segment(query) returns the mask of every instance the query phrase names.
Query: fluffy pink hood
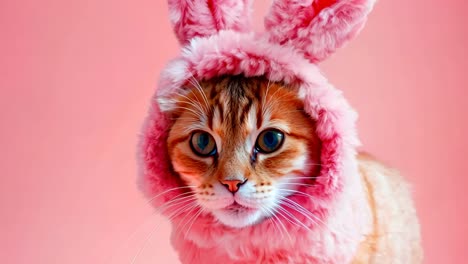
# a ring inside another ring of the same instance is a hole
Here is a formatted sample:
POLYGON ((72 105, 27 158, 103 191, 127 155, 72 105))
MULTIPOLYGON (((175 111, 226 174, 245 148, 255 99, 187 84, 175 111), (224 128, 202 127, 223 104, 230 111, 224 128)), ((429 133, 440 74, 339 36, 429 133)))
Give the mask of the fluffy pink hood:
POLYGON ((158 101, 172 97, 175 91, 189 83, 191 78, 203 80, 222 75, 264 76, 273 81, 282 81, 295 86, 304 101, 306 111, 317 123, 317 133, 322 142, 321 165, 321 174, 314 188, 304 187, 299 190, 316 198, 295 195, 290 198, 317 216, 317 219, 309 219, 293 210, 289 211, 308 226, 310 230, 300 229, 293 225, 286 226, 292 239, 284 239, 280 242, 265 243, 265 234, 272 234, 275 230, 268 221, 239 230, 227 227, 215 221, 209 214, 203 215, 195 222, 189 235, 180 237, 174 235, 172 242, 181 255, 181 260, 195 259, 204 250, 211 252, 214 261, 218 258, 225 263, 235 262, 235 259, 251 259, 247 263, 263 258, 264 263, 285 260, 291 261, 298 260, 283 252, 296 250, 298 259, 332 263, 343 263, 349 261, 360 239, 361 230, 356 230, 355 226, 365 226, 364 220, 351 212, 359 209, 358 202, 346 201, 359 191, 355 151, 359 143, 356 133, 355 124, 357 116, 339 91, 332 86, 320 72, 315 63, 324 59, 336 49, 355 36, 365 22, 366 17, 375 0, 334 0, 311 1, 275 0, 265 21, 266 33, 252 33, 249 24, 250 0, 169 0, 170 12, 175 32, 183 47, 181 56, 170 62, 161 75, 160 82, 152 101, 147 119, 143 128, 139 151, 140 165, 139 183, 142 190, 157 208, 184 191, 168 191, 183 185, 177 175, 173 174, 167 152, 166 141, 171 123, 158 101), (343 214, 346 221, 328 224, 328 228, 321 225, 331 213, 336 217, 343 214), (330 226, 334 226, 341 231, 331 230, 330 226), (223 248, 225 244, 229 244, 229 249, 223 248))

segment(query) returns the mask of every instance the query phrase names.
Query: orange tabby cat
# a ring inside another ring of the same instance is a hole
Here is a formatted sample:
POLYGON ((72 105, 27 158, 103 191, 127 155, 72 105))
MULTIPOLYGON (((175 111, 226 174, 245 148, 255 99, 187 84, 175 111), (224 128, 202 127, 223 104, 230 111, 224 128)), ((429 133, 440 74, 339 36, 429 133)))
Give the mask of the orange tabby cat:
POLYGON ((231 264, 324 263, 421 263, 419 227, 412 201, 405 183, 398 175, 370 157, 356 154, 359 143, 355 127, 357 114, 342 95, 323 75, 317 65, 358 34, 376 0, 273 0, 270 10, 265 17, 265 29, 257 32, 250 24, 252 0, 169 0, 168 4, 171 23, 182 49, 181 54, 169 63, 163 71, 144 126, 140 146, 141 175, 140 186, 155 207, 171 220, 173 231, 171 241, 182 263, 198 264, 215 263, 231 264))
MULTIPOLYGON (((179 94, 171 112, 174 122, 170 130, 167 144, 173 168, 187 186, 191 186, 195 202, 205 213, 213 215, 215 219, 227 226, 239 229, 266 221, 272 221, 280 234, 287 233, 285 225, 292 225, 302 228, 308 228, 285 208, 294 208, 304 215, 309 215, 306 209, 288 199, 290 195, 301 195, 300 186, 312 186, 319 175, 321 143, 315 132, 316 124, 304 110, 302 101, 294 88, 278 83, 272 83, 262 78, 249 78, 234 76, 213 79, 196 85, 184 94, 179 94)), ((358 158, 361 175, 361 184, 364 191, 367 210, 362 212, 370 223, 352 263, 420 263, 422 257, 419 238, 419 228, 413 206, 405 184, 395 172, 388 169, 369 156, 360 154, 358 158)), ((334 221, 326 218, 325 224, 334 221)))

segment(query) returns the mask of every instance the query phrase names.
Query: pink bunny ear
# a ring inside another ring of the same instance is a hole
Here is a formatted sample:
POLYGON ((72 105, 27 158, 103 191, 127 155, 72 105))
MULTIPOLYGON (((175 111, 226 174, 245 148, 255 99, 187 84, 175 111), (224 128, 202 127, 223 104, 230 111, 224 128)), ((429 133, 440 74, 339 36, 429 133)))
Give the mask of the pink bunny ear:
POLYGON ((240 32, 245 32, 250 30, 250 22, 251 0, 169 0, 170 19, 174 27, 174 30, 181 44, 187 44, 192 38, 200 36, 204 37, 213 35, 222 30, 232 30, 240 32))
POLYGON ((304 52, 305 56, 313 62, 319 62, 326 58, 338 48, 351 39, 362 29, 368 14, 371 10, 376 0, 276 0, 265 20, 265 26, 267 30, 271 41, 282 44, 289 43, 304 52))

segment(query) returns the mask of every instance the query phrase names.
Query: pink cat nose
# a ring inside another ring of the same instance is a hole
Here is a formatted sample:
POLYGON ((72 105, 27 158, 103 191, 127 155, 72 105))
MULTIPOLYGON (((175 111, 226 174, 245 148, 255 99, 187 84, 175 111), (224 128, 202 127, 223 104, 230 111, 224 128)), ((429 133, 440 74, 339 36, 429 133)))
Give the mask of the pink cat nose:
POLYGON ((242 181, 240 180, 220 180, 221 184, 225 186, 230 192, 234 193, 238 191, 241 185, 243 185, 247 180, 242 181))

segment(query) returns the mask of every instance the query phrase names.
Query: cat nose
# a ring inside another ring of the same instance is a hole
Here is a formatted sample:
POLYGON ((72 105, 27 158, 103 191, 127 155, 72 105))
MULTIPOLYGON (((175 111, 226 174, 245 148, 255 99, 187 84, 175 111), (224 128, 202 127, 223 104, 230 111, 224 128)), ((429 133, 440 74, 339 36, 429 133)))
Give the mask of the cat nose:
POLYGON ((247 180, 242 181, 240 180, 220 180, 221 184, 227 188, 230 192, 234 194, 235 193, 239 190, 240 186, 244 184, 247 180))

